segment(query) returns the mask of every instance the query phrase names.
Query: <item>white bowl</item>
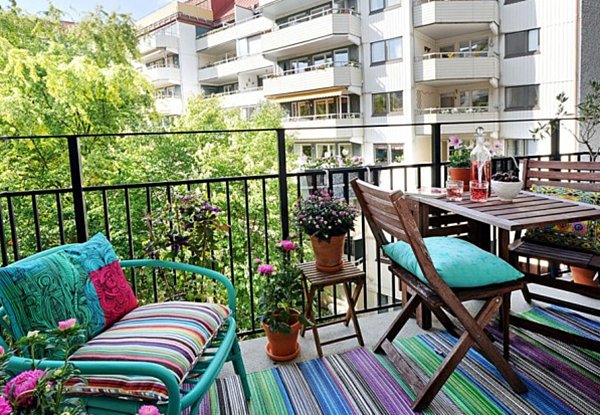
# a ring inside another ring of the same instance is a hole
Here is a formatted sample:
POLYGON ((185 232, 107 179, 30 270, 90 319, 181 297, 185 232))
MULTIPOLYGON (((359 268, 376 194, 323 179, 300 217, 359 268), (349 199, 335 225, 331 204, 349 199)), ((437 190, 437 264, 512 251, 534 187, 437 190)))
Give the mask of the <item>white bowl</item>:
POLYGON ((515 182, 508 182, 496 181, 492 180, 491 185, 492 193, 497 195, 501 201, 512 201, 519 193, 523 186, 523 181, 515 182))

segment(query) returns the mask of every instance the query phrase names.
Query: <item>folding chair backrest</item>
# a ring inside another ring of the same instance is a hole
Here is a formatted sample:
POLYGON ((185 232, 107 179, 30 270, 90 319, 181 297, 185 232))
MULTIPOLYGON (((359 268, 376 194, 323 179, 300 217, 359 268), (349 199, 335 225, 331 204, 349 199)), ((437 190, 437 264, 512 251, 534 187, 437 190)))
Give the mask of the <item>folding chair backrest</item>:
POLYGON ((523 173, 524 190, 529 190, 533 184, 544 186, 561 187, 576 189, 584 191, 591 191, 596 192, 600 191, 600 162, 545 161, 529 160, 524 160, 523 173))
POLYGON ((402 191, 386 191, 358 179, 353 179, 351 184, 364 214, 374 234, 378 248, 389 243, 385 235, 385 231, 400 240, 410 244, 423 274, 431 286, 437 291, 441 289, 449 289, 437 272, 410 210, 407 202, 402 191))

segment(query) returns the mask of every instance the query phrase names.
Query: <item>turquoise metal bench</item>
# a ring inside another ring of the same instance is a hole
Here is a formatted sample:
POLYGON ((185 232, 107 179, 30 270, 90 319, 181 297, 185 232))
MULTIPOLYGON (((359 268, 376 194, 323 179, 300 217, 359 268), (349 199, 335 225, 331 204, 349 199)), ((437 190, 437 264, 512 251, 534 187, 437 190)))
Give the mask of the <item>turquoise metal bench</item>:
MULTIPOLYGON (((236 374, 240 376, 245 396, 249 399, 250 393, 243 361, 237 338, 235 317, 236 299, 234 287, 228 279, 220 273, 201 267, 167 261, 149 260, 124 260, 119 262, 122 268, 138 268, 147 267, 177 270, 202 275, 221 283, 227 290, 229 308, 231 313, 219 333, 206 348, 201 359, 188 373, 187 385, 191 384, 191 388, 182 388, 172 373, 164 367, 154 363, 136 362, 114 362, 80 361, 72 362, 80 371, 82 375, 103 375, 148 376, 154 377, 163 382, 168 392, 168 403, 155 403, 161 412, 168 415, 178 415, 184 410, 190 407, 192 415, 197 413, 201 402, 226 362, 231 361, 236 374)), ((89 413, 96 415, 127 414, 137 414, 141 406, 153 403, 146 401, 107 396, 82 396, 89 413)), ((9 361, 8 371, 15 374, 31 369, 31 359, 13 356, 9 361)), ((72 245, 64 245, 35 254, 11 265, 18 264, 66 249, 72 245)), ((56 368, 63 365, 64 361, 42 360, 36 362, 39 369, 56 368)), ((0 324, 9 334, 11 329, 4 318, 0 318, 0 324)), ((0 336, 0 345, 8 349, 7 341, 0 336)), ((0 307, 0 317, 7 315, 5 309, 0 307)))

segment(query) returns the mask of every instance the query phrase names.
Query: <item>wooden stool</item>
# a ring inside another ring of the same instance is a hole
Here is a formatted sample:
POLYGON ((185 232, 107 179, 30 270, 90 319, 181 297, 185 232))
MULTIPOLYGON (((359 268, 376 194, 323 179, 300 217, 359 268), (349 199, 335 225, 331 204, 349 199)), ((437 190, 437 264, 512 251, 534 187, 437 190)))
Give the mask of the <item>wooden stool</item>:
MULTIPOLYGON (((356 337, 360 346, 364 346, 361 330, 355 312, 355 306, 365 282, 365 273, 348 261, 344 261, 344 265, 342 269, 336 272, 328 273, 317 270, 314 262, 303 263, 298 265, 303 275, 303 283, 306 300, 306 308, 305 315, 306 319, 314 323, 312 329, 318 355, 322 357, 322 346, 350 339, 356 337), (344 289, 348 305, 348 310, 344 319, 317 324, 313 309, 313 301, 317 292, 327 286, 343 284, 344 289), (355 334, 342 337, 321 342, 317 331, 318 327, 322 327, 342 323, 347 326, 352 318, 355 334), (351 285, 353 283, 357 286, 352 294, 351 285)), ((303 327, 301 333, 303 337, 305 333, 305 327, 303 327)))

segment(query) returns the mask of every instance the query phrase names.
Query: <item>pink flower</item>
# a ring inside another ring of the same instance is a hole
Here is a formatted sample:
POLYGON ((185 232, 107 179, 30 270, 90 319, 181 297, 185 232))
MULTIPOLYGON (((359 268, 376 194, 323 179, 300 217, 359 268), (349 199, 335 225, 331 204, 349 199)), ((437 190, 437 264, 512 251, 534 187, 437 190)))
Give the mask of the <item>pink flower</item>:
POLYGON ((458 148, 462 143, 462 141, 460 137, 456 135, 453 135, 449 137, 449 146, 452 148, 458 148))
POLYGON ((0 415, 11 415, 12 413, 12 409, 13 409, 6 397, 2 396, 0 396, 0 415))
POLYGON ((68 329, 76 325, 76 319, 74 318, 63 321, 58 322, 58 326, 59 330, 63 331, 68 329))
POLYGON ((258 272, 259 273, 263 275, 271 275, 274 271, 274 269, 272 265, 268 264, 264 264, 260 266, 259 266, 257 270, 258 272))
POLYGON ((503 145, 504 144, 500 141, 498 140, 493 142, 493 147, 496 149, 501 149, 503 145))
POLYGON ((283 250, 283 251, 288 252, 292 251, 296 249, 294 242, 293 242, 289 240, 282 240, 279 245, 280 245, 283 250))
POLYGON ((293 239, 294 238, 297 236, 296 233, 291 233, 290 232, 289 237, 293 239))
POLYGON ((4 388, 3 393, 10 399, 16 399, 19 406, 23 408, 27 408, 32 404, 33 398, 33 392, 37 385, 38 381, 42 378, 45 373, 43 370, 29 370, 21 373, 11 380, 4 388))
POLYGON ((3 356, 5 352, 5 350, 1 345, 0 347, 0 356, 3 356))
POLYGON ((152 405, 145 405, 140 408, 139 415, 160 415, 160 413, 157 407, 152 405))
POLYGON ((259 264, 263 261, 259 258, 255 258, 253 262, 256 264, 259 264))

